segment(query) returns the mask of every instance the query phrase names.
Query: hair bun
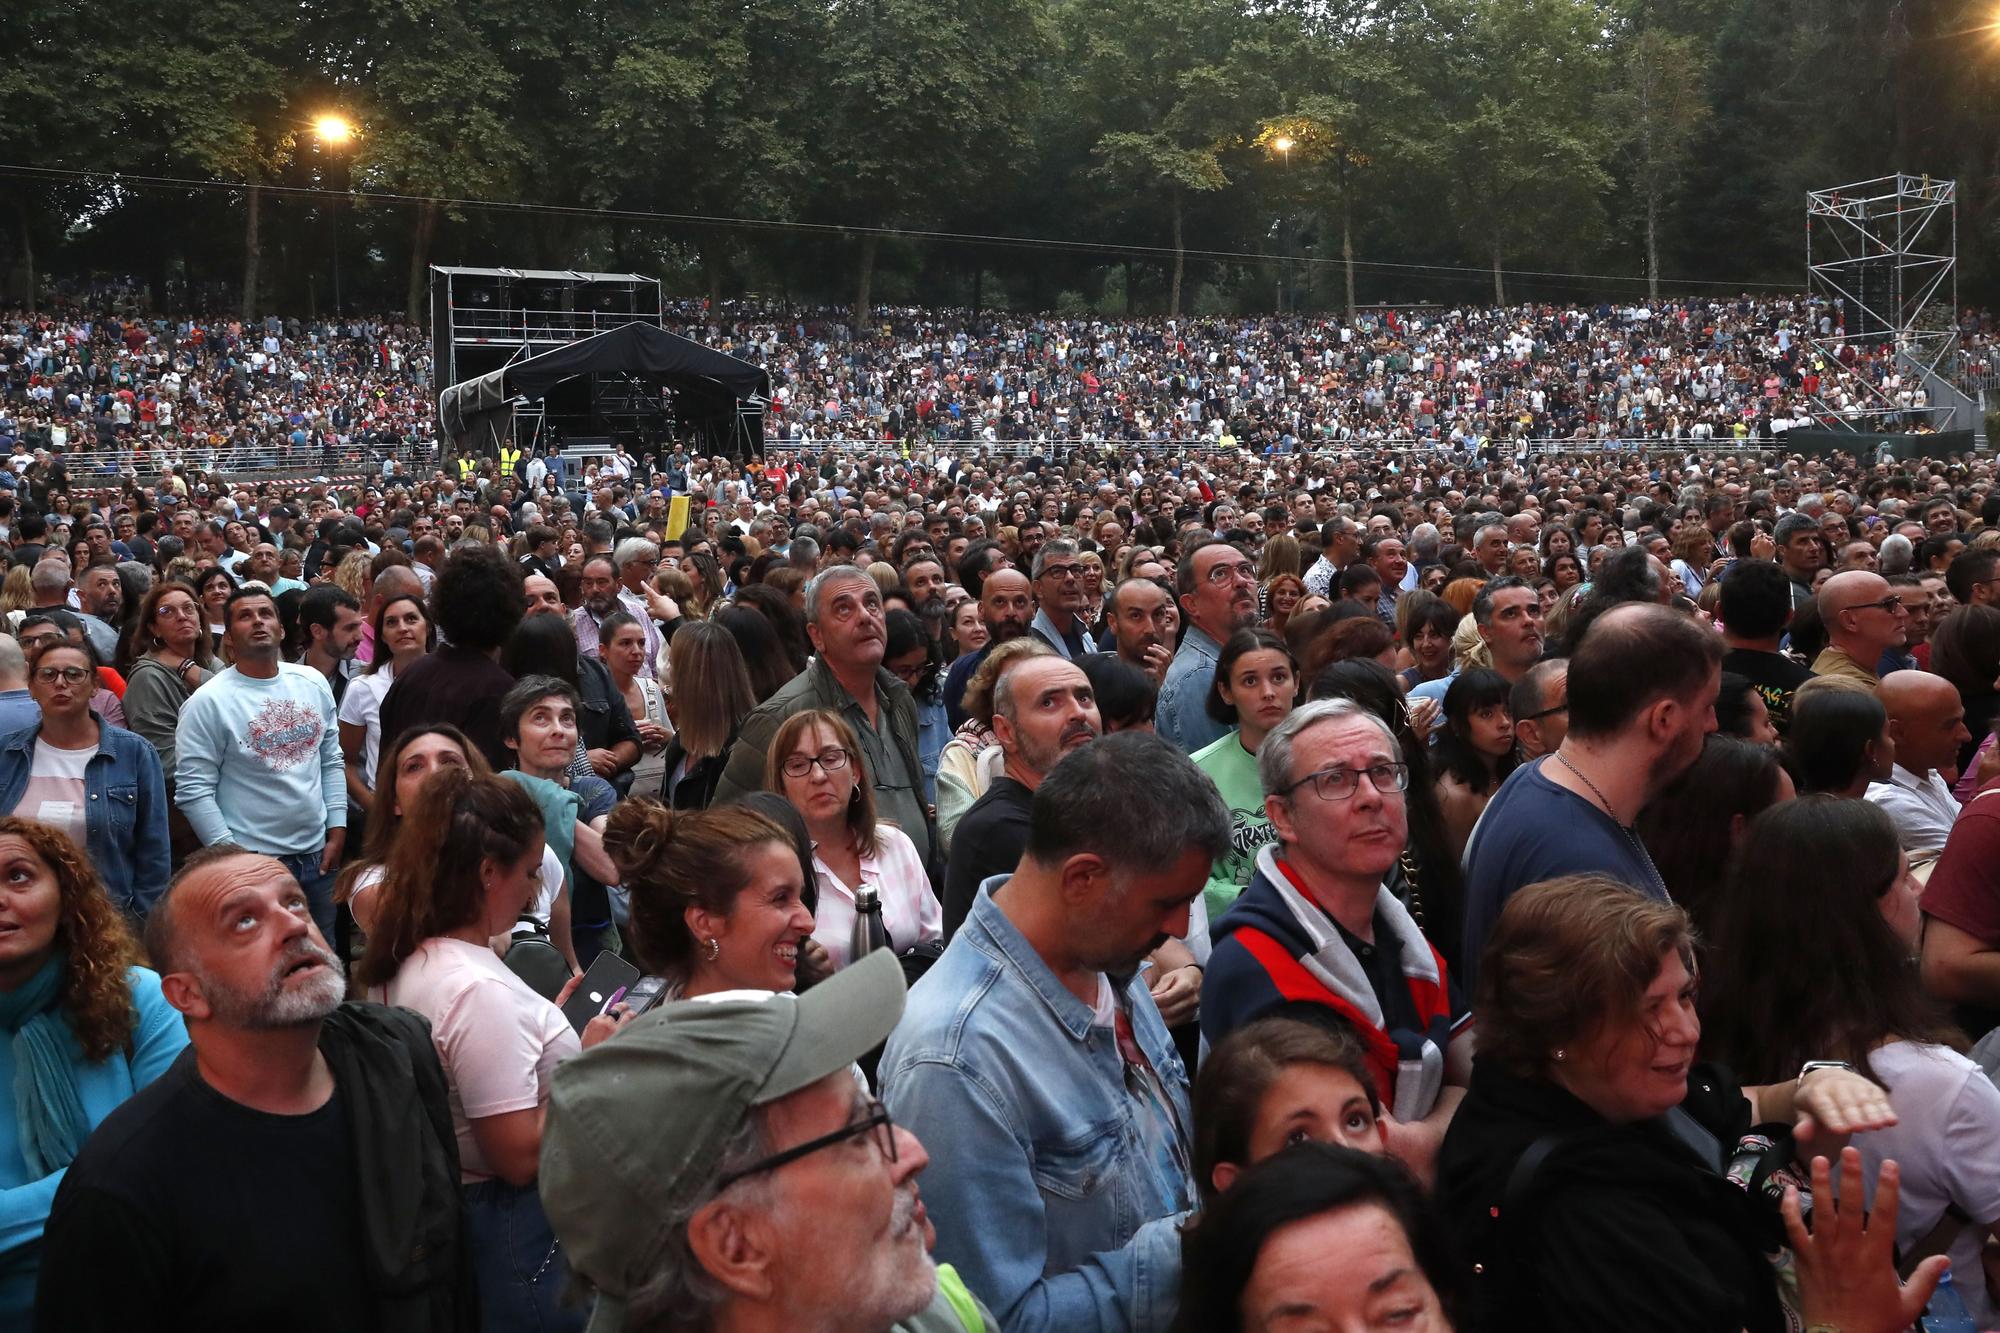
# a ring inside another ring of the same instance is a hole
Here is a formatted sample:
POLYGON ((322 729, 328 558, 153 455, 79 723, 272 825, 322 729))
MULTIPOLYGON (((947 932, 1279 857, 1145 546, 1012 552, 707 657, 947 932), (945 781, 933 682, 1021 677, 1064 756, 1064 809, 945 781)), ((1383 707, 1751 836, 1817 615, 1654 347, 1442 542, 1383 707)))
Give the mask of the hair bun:
POLYGON ((656 800, 641 798, 622 801, 610 812, 602 837, 605 850, 625 878, 640 877, 667 854, 674 837, 676 820, 673 811, 656 800))

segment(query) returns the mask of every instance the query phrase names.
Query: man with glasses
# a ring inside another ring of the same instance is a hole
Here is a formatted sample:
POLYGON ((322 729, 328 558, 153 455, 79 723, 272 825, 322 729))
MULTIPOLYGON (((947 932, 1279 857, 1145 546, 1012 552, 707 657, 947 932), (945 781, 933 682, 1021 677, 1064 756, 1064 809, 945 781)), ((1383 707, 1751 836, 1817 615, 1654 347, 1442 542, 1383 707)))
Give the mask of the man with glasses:
POLYGON ((1420 1174, 1428 1172, 1471 1073, 1470 1012, 1450 980, 1444 959, 1384 881, 1405 850, 1407 769, 1395 736, 1377 717, 1348 699, 1303 704, 1267 736, 1258 754, 1259 776, 1277 843, 1260 849, 1250 885, 1216 924, 1201 997, 1201 1030, 1211 1044, 1254 1019, 1279 1014, 1342 1030, 1360 1041, 1386 1111, 1390 1150, 1420 1174))
POLYGON ((1879 683, 1878 666, 1886 652, 1905 646, 1909 616, 1905 602, 1881 575, 1865 571, 1847 571, 1830 577, 1816 596, 1828 643, 1811 665, 1815 676, 1837 676, 1855 680, 1873 691, 1879 683))
POLYGON ((1155 736, 1130 731, 1085 744, 1062 759, 1034 793, 1028 842, 1017 866, 982 883, 970 914, 912 999, 880 1061, 882 1099, 892 1114, 939 1153, 925 1179, 941 1258, 955 1264, 1011 1333, 1085 1329, 1164 1330, 1173 1317, 1181 1270, 1180 1224, 1194 1201, 1187 1074, 1139 964, 1167 938, 1184 934, 1213 859, 1228 847, 1229 814, 1213 784, 1183 755, 1155 736))
POLYGON ((1551 658, 1537 663, 1515 683, 1509 697, 1510 711, 1514 719, 1514 733, 1517 752, 1523 762, 1551 753, 1560 746, 1568 731, 1567 659, 1551 658))
POLYGON ((1086 598, 1079 554, 1075 544, 1066 540, 1052 540, 1045 543, 1035 555, 1032 567, 1032 579, 1039 606, 1030 626, 1032 632, 1065 659, 1075 661, 1092 650, 1082 615, 1086 598))
POLYGON ((1161 686, 1156 713, 1157 732, 1190 754, 1219 739, 1230 728, 1209 715, 1206 706, 1222 644, 1235 630, 1252 624, 1256 618, 1257 582, 1255 567, 1237 548, 1217 539, 1193 544, 1180 558, 1176 573, 1176 588, 1189 625, 1161 686))
POLYGON ((929 1162, 923 1144, 859 1087, 850 1066, 887 1037, 904 1010, 904 981, 893 954, 870 954, 803 995, 744 993, 673 1003, 557 1069, 552 1081, 539 1182, 544 1206, 570 1264, 595 1296, 590 1333, 618 1333, 655 1328, 849 1328, 868 1333, 981 1333, 994 1325, 955 1273, 930 1259, 931 1228, 917 1180, 929 1162), (680 1111, 662 1122, 663 1104, 680 1111))

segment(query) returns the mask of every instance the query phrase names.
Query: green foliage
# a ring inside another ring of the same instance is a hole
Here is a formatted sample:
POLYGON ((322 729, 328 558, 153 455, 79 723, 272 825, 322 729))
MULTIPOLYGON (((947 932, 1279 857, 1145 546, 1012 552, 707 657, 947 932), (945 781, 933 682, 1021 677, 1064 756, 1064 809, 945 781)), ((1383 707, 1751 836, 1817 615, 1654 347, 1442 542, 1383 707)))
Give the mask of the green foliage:
POLYGON ((1146 312, 1268 310, 1275 289, 1328 308, 1369 301, 1628 298, 1690 278, 1803 283, 1803 192, 1902 170, 1960 181, 1961 293, 1990 302, 2000 281, 2000 34, 1990 0, 1279 0, 1249 7, 1213 0, 607 0, 306 0, 290 7, 217 0, 193 7, 113 7, 108 0, 14 0, 0 11, 0 139, 13 163, 192 178, 227 189, 11 178, 0 206, 0 287, 20 288, 46 272, 135 271, 169 291, 246 291, 245 308, 299 309, 326 285, 334 207, 297 189, 556 205, 514 212, 427 202, 338 205, 351 307, 416 309, 429 262, 647 269, 716 297, 747 290, 804 303, 867 304, 878 291, 925 302, 1146 312), (317 143, 310 125, 331 110, 360 126, 351 145, 317 143), (988 243, 973 234, 1063 241, 1057 249, 988 243))

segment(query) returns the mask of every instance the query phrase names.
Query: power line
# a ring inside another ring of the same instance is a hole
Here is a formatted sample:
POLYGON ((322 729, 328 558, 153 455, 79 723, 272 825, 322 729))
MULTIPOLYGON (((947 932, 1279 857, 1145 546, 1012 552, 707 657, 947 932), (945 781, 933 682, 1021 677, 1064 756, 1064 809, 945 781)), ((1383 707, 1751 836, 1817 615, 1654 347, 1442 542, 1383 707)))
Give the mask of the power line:
MULTIPOLYGON (((645 221, 730 230, 785 232, 839 236, 872 235, 889 238, 976 244, 1000 248, 1038 249, 1151 258, 1184 258, 1264 265, 1280 263, 1336 268, 1346 262, 1336 258, 1194 248, 1177 251, 1167 246, 926 229, 689 214, 662 211, 368 191, 334 191, 310 187, 270 184, 259 187, 270 196, 407 206, 433 205, 446 208, 593 218, 608 221, 645 221)), ((250 190, 248 183, 0 162, 0 176, 96 181, 115 186, 239 193, 250 190)), ((1355 269, 1386 273, 1400 272, 1483 281, 1490 279, 1493 271, 1480 267, 1356 259, 1355 269)), ((1646 283, 1645 275, 1584 273, 1503 267, 1506 276, 1572 280, 1572 284, 1604 282, 1646 283)), ((1791 285, 1772 282, 1660 277, 1660 284, 1675 287, 1705 286, 1732 289, 1795 290, 1791 285)))

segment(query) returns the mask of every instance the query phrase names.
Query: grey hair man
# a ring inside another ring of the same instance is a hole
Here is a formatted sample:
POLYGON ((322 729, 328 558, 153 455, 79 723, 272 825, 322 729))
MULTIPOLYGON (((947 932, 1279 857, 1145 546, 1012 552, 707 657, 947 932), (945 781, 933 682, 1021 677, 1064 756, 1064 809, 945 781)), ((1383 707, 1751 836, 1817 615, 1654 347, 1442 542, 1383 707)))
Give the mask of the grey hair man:
POLYGON ((666 1005, 606 1042, 560 1065, 552 1081, 539 1184, 547 1213, 570 1262, 596 1296, 588 1333, 686 1333, 759 1328, 839 1329, 862 1333, 959 1333, 969 1326, 956 1311, 972 1310, 987 1333, 995 1326, 955 1274, 940 1270, 928 1253, 935 1234, 918 1189, 929 1159, 918 1136, 896 1122, 852 1077, 851 1065, 887 1038, 905 1007, 904 981, 893 953, 877 950, 805 994, 735 995, 666 1005), (683 1109, 667 1125, 658 1119, 661 1104, 683 1109))
POLYGON ((1388 1148, 1419 1174, 1428 1173, 1471 1073, 1470 1011, 1451 984, 1445 960, 1385 882, 1406 848, 1408 768, 1394 733, 1378 716, 1349 699, 1330 699, 1300 706, 1266 737, 1258 752, 1258 773, 1276 842, 1260 849, 1251 882, 1216 928, 1200 1005, 1203 1035, 1212 1043, 1257 1018, 1279 1013, 1346 1032, 1371 1052, 1399 1051, 1401 1057, 1373 1056, 1371 1065, 1390 1115, 1385 1125, 1388 1148))
POLYGON ((794 713, 814 709, 834 710, 854 729, 861 745, 865 777, 874 787, 880 817, 901 827, 928 861, 933 839, 932 815, 924 799, 915 702, 907 686, 882 666, 886 645, 886 621, 879 585, 863 568, 839 563, 821 571, 805 587, 807 631, 815 652, 804 671, 776 691, 745 719, 714 796, 716 804, 762 789, 766 752, 780 723, 794 713))
POLYGON ((1155 736, 1127 731, 1085 745, 1063 758, 1034 793, 1029 839, 1017 868, 986 880, 964 925, 919 988, 885 1050, 880 1067, 885 1106, 919 1136, 953 1144, 924 1180, 938 1230, 938 1251, 992 1307, 1007 1330, 1102 1328, 1110 1310, 1118 1327, 1159 1331, 1171 1320, 1180 1272, 1179 1225, 1196 1195, 1190 1175, 1187 1074, 1138 964, 1170 937, 1184 934, 1213 859, 1228 846, 1229 814, 1213 783, 1172 745, 1155 736), (1085 1156, 1046 1154, 1041 1145, 1091 1143, 1085 1156))
POLYGON ((1046 541, 1035 554, 1030 573, 1039 607, 1029 629, 1066 659, 1076 660, 1092 650, 1084 617, 1086 597, 1077 545, 1065 539, 1046 541))

